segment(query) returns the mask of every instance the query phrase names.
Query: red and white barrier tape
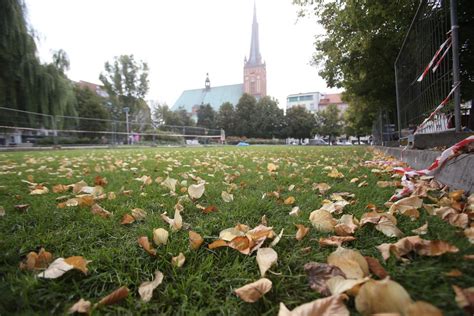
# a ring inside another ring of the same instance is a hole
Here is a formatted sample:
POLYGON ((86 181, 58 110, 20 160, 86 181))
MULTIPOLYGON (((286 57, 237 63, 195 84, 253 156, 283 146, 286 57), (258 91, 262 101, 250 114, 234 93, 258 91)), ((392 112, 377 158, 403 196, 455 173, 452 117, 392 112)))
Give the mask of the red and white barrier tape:
POLYGON ((436 71, 441 63, 442 62, 449 51, 452 45, 452 42, 449 42, 449 44, 443 54, 437 62, 435 66, 433 67, 432 71, 433 73, 436 72, 436 71))
POLYGON ((395 201, 408 195, 412 193, 415 188, 414 183, 410 179, 411 177, 421 175, 432 175, 438 170, 449 160, 460 154, 465 148, 474 143, 474 136, 470 136, 465 139, 459 142, 442 152, 442 154, 438 157, 435 160, 427 169, 419 170, 414 170, 410 168, 406 168, 396 167, 393 169, 395 172, 403 174, 402 180, 402 184, 404 188, 399 192, 393 195, 390 199, 390 201, 395 201))
POLYGON ((451 42, 451 34, 440 46, 431 60, 417 80, 417 82, 421 82, 425 77, 433 65, 435 61, 439 55, 443 50, 446 45, 450 42, 451 42))

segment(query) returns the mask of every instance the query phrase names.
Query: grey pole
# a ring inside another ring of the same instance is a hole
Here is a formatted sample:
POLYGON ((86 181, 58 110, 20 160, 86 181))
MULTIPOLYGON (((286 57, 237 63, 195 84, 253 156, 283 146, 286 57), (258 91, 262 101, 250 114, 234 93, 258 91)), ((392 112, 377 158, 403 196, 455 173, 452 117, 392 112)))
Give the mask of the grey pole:
MULTIPOLYGON (((451 0, 450 5, 451 29, 452 43, 453 65, 453 86, 457 86, 460 81, 459 51, 459 43, 458 30, 459 28, 457 16, 457 0, 451 0)), ((460 99, 460 87, 458 86, 454 92, 454 102, 455 124, 455 128, 456 132, 461 132, 461 122, 460 99)))
POLYGON ((401 117, 400 108, 399 93, 398 76, 397 69, 397 65, 395 62, 394 66, 395 74, 395 82, 396 94, 397 114, 397 122, 398 134, 399 144, 402 137, 401 132, 401 117))

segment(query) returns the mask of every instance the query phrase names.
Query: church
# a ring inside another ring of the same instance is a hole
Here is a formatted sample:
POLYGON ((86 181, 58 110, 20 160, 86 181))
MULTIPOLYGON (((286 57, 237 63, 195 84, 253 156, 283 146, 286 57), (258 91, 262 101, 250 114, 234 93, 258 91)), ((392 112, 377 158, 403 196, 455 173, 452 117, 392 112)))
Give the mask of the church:
POLYGON ((262 57, 260 53, 259 40, 259 34, 255 2, 254 4, 254 12, 253 16, 251 40, 249 58, 244 58, 243 75, 243 83, 212 87, 210 81, 208 73, 205 80, 205 84, 203 88, 188 90, 183 91, 181 95, 172 107, 172 111, 183 107, 196 121, 197 115, 197 111, 200 105, 210 104, 215 111, 218 111, 221 105, 227 101, 236 106, 241 96, 245 93, 252 95, 258 99, 262 97, 266 96, 266 64, 262 61, 262 57))

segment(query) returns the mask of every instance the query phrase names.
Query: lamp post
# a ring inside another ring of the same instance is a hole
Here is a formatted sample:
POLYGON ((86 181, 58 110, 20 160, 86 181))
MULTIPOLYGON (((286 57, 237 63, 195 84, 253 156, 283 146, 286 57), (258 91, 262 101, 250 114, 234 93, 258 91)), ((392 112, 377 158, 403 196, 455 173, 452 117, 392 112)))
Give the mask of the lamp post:
POLYGON ((127 138, 127 142, 128 146, 130 144, 129 129, 129 123, 128 119, 129 107, 124 107, 123 110, 125 112, 126 118, 126 130, 127 138))

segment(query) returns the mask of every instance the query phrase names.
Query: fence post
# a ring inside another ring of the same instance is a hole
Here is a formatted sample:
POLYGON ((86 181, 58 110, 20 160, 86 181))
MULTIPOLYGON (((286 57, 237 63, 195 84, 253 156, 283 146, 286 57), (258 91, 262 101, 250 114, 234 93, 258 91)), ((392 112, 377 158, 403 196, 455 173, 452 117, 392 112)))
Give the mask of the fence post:
POLYGON ((56 116, 51 116, 52 123, 53 135, 53 140, 54 146, 56 146, 58 145, 57 132, 57 120, 56 116))
POLYGON ((395 81, 396 95, 397 115, 397 122, 398 136, 399 142, 402 137, 401 128, 401 118, 399 96, 399 86, 398 81, 397 66, 396 61, 394 65, 395 75, 395 81))
MULTIPOLYGON (((451 28, 452 43, 453 63, 453 86, 456 87, 460 81, 459 56, 459 45, 458 30, 459 28, 457 16, 457 0, 450 0, 450 6, 451 28)), ((455 122, 455 126, 456 132, 461 132, 461 122, 460 99, 460 87, 458 86, 454 92, 454 104, 455 122)))

